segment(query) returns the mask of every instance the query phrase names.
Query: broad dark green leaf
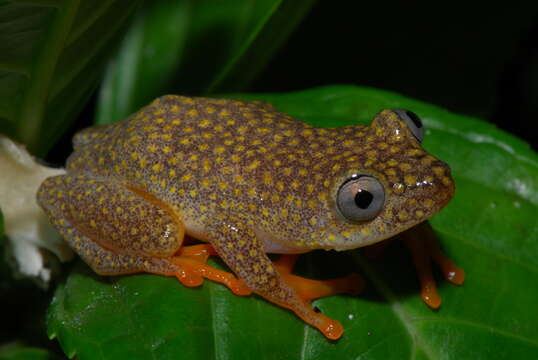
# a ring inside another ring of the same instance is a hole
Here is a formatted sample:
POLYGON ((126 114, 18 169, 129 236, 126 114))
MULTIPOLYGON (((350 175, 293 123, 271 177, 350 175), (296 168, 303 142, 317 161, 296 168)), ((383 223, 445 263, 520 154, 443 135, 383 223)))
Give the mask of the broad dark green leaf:
POLYGON ((49 352, 43 349, 35 348, 22 345, 14 343, 16 344, 11 344, 0 346, 0 360, 49 360, 58 359, 58 357, 53 355, 49 352))
POLYGON ((169 91, 194 94, 226 90, 231 91, 243 90, 250 80, 258 73, 311 7, 315 0, 297 1, 267 0, 230 0, 226 1, 202 0, 179 0, 146 2, 144 7, 138 12, 118 53, 108 68, 105 80, 101 90, 97 119, 98 124, 109 123, 124 118, 162 93, 164 87, 169 91))
POLYGON ((99 81, 105 61, 110 54, 130 15, 140 1, 116 0, 96 1, 86 0, 50 0, 22 1, 0 1, 0 130, 26 144, 33 153, 44 154, 61 134, 63 130, 85 104, 91 92, 99 81))
POLYGON ((346 253, 312 253, 303 257, 303 270, 322 276, 333 273, 333 264, 338 263, 360 271, 368 280, 367 290, 358 297, 336 296, 319 300, 315 303, 324 313, 341 321, 346 330, 342 340, 332 342, 285 310, 276 307, 255 296, 237 297, 220 285, 208 282, 198 289, 184 288, 174 279, 148 275, 107 278, 95 276, 87 266, 79 264, 56 293, 48 315, 49 336, 57 338, 68 355, 78 354, 80 360, 124 358, 143 359, 153 358, 224 359, 252 358, 265 359, 400 359, 404 358, 423 359, 517 359, 538 357, 538 224, 535 219, 538 208, 538 155, 530 150, 526 144, 486 123, 388 92, 366 88, 335 86, 288 94, 235 96, 270 101, 280 110, 310 123, 321 126, 338 126, 355 123, 368 124, 375 113, 384 108, 410 108, 422 117, 428 129, 424 145, 426 149, 451 165, 457 186, 456 196, 444 210, 432 218, 432 223, 446 252, 466 270, 467 278, 464 286, 456 287, 440 281, 440 290, 444 303, 439 311, 431 311, 420 300, 416 276, 406 251, 396 244, 381 261, 366 260, 358 250, 346 253))

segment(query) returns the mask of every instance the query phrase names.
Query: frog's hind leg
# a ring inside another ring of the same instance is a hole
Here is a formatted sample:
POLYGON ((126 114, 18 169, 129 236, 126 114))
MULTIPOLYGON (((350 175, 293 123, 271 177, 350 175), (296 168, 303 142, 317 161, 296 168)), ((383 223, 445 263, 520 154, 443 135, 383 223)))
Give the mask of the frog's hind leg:
POLYGON ((203 282, 203 277, 196 273, 191 272, 176 264, 172 263, 166 259, 125 254, 119 254, 105 248, 86 236, 76 229, 71 227, 67 222, 63 223, 68 226, 62 227, 56 226, 60 233, 66 240, 69 244, 79 255, 97 274, 106 276, 121 275, 145 272, 159 275, 170 276, 175 276, 184 285, 190 287, 200 286, 203 282))
POLYGON ((464 281, 465 275, 464 270, 456 266, 441 250, 438 242, 429 223, 425 222, 403 233, 402 236, 406 245, 410 250, 419 278, 421 286, 421 298, 431 308, 436 309, 440 307, 442 300, 437 291, 436 283, 433 277, 431 262, 432 260, 440 267, 445 279, 457 285, 461 285, 464 281))
POLYGON ((183 241, 184 231, 182 223, 168 206, 150 195, 127 188, 119 184, 83 176, 64 175, 45 179, 38 192, 38 202, 42 206, 52 222, 69 244, 96 273, 103 275, 112 275, 145 272, 177 277, 185 286, 196 286, 202 284, 203 278, 199 273, 193 272, 171 262, 168 258, 178 251, 183 241))
POLYGON ((301 298, 309 302, 315 299, 329 296, 337 294, 345 294, 358 295, 364 289, 365 283, 363 279, 359 274, 355 273, 350 274, 344 277, 325 280, 316 280, 298 276, 291 273, 299 255, 294 254, 292 255, 282 255, 274 264, 279 271, 285 282, 295 289, 301 298))

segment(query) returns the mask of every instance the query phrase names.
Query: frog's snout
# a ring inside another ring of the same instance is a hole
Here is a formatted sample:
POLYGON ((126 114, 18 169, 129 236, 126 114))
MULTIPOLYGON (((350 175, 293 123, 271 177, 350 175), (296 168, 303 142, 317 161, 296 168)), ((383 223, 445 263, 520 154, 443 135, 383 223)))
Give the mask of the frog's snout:
POLYGON ((451 174, 451 170, 449 166, 445 163, 441 161, 437 161, 437 162, 431 166, 432 175, 428 176, 426 180, 433 180, 429 183, 431 183, 432 191, 430 192, 432 199, 437 205, 437 211, 446 206, 453 196, 455 192, 455 184, 451 174))
POLYGON ((442 161, 436 160, 429 167, 425 168, 413 175, 404 175, 402 180, 404 184, 395 184, 396 191, 401 187, 405 188, 405 198, 408 199, 406 205, 408 210, 411 209, 413 213, 416 213, 416 218, 427 219, 448 204, 455 192, 455 187, 449 166, 442 161))

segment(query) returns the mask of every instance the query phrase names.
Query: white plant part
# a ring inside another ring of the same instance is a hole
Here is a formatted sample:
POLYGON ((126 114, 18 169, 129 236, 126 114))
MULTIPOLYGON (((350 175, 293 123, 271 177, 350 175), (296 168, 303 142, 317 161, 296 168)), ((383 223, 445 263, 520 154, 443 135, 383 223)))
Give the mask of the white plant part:
POLYGON ((73 254, 61 237, 53 228, 42 209, 37 205, 36 194, 41 183, 45 178, 65 173, 65 169, 50 168, 37 163, 24 147, 5 137, 0 136, 0 205, 4 218, 5 231, 8 241, 6 245, 6 254, 16 275, 31 278, 43 286, 47 286, 51 278, 51 270, 54 263, 51 253, 55 255, 62 261, 66 261, 72 258, 73 254))

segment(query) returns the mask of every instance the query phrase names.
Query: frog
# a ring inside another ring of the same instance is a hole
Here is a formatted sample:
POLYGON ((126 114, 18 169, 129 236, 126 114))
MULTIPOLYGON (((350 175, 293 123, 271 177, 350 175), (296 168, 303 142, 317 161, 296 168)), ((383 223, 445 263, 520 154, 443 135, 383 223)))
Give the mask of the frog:
POLYGON ((164 95, 121 122, 84 129, 73 136, 73 153, 67 158, 65 174, 47 178, 38 189, 37 200, 51 222, 71 247, 97 274, 105 276, 145 273, 174 277, 187 287, 199 286, 207 279, 221 283, 239 296, 256 294, 277 305, 290 310, 329 339, 338 340, 344 332, 342 324, 312 306, 312 300, 337 294, 358 294, 364 287, 364 279, 356 273, 327 280, 308 279, 292 273, 298 255, 315 250, 350 250, 382 243, 398 234, 408 234, 411 228, 422 228, 422 236, 404 235, 419 274, 422 298, 432 309, 440 306, 440 300, 432 274, 432 262, 438 264, 446 279, 456 284, 463 283, 464 273, 441 250, 436 238, 428 235, 427 220, 449 203, 455 189, 449 166, 423 149, 424 125, 416 114, 407 110, 380 110, 368 126, 358 124, 331 128, 315 127, 279 111, 270 102, 164 95), (209 256, 218 256, 231 271, 219 269, 207 263, 209 256), (269 254, 281 254, 273 261, 269 254))

